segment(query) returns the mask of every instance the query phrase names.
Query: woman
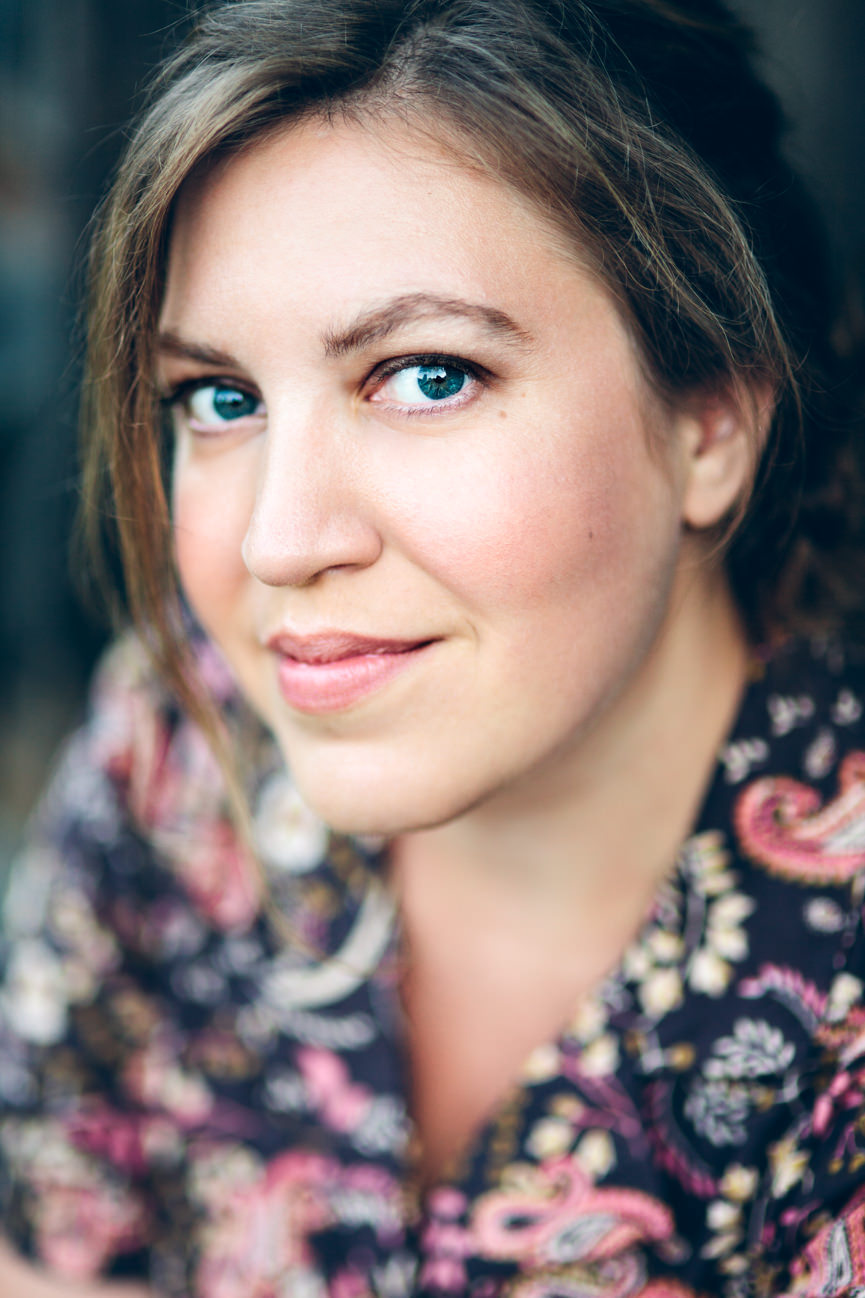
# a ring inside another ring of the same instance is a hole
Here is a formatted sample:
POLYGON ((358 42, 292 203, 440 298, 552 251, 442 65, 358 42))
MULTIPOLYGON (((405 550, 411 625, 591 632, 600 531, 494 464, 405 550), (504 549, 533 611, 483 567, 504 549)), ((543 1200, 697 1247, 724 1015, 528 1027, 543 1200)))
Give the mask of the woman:
POLYGON ((121 642, 101 674, 89 727, 73 744, 43 811, 42 836, 10 893, 2 1074, 8 1235, 58 1276, 5 1256, 15 1293, 111 1292, 235 1295, 840 1295, 864 1286, 860 1043, 865 792, 861 667, 826 631, 846 609, 846 432, 816 231, 805 198, 778 153, 778 107, 750 69, 748 36, 718 0, 366 4, 250 0, 211 11, 161 77, 102 215, 94 249, 89 436, 90 521, 107 478, 137 635, 121 642))

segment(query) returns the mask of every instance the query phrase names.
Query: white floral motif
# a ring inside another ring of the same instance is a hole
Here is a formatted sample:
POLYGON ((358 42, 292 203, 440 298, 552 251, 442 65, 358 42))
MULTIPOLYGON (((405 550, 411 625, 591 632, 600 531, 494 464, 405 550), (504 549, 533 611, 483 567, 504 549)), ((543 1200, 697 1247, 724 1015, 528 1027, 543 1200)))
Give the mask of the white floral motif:
POLYGON ((831 714, 833 722, 837 725, 851 725, 856 723, 862 715, 862 703, 850 690, 845 688, 840 691, 836 701, 832 707, 831 714))
POLYGON ((821 779, 833 768, 837 755, 837 744, 833 730, 824 727, 818 734, 805 752, 803 763, 806 774, 812 779, 821 779))
POLYGON ((743 1237, 741 1204, 723 1198, 714 1200, 708 1206, 706 1217, 711 1234, 708 1240, 701 1250, 701 1257, 720 1259, 732 1256, 743 1237))
POLYGON ((572 1124, 563 1118, 552 1116, 541 1119, 534 1125, 526 1141, 526 1148, 536 1158, 540 1160, 559 1156, 570 1151, 573 1141, 574 1133, 572 1124))
POLYGON ((808 1155, 798 1148, 793 1138, 788 1138, 777 1142, 769 1150, 769 1161, 772 1174, 772 1194, 777 1198, 782 1197, 801 1180, 808 1166, 808 1155))
POLYGON ((715 997, 722 995, 733 977, 733 964, 744 959, 748 953, 748 939, 743 924, 753 911, 755 903, 744 894, 735 891, 736 875, 728 869, 729 857, 717 834, 704 834, 691 839, 688 845, 689 853, 687 860, 695 891, 706 899, 706 906, 703 943, 695 950, 687 967, 687 981, 693 989, 715 997))
POLYGON ((737 877, 728 869, 730 858, 724 844, 724 835, 710 831, 692 836, 683 847, 683 863, 691 884, 698 896, 711 897, 732 891, 737 877))
POLYGON ((543 1083, 557 1077, 561 1070, 561 1052, 557 1044, 551 1042, 540 1045, 533 1050, 525 1063, 524 1074, 526 1081, 531 1084, 543 1083))
POLYGON ((263 785, 258 796, 254 822, 255 841, 264 863, 272 868, 293 873, 304 873, 315 867, 321 860, 326 850, 328 832, 324 824, 305 804, 285 771, 281 770, 272 775, 263 785))
POLYGON ((682 979, 678 970, 674 968, 661 968, 653 970, 643 982, 639 992, 641 1002, 645 1013, 656 1018, 679 1006, 683 999, 682 979))
POLYGON ((746 1167, 740 1164, 732 1164, 726 1170, 720 1184, 721 1191, 725 1198, 732 1200, 737 1203, 743 1203, 753 1198, 757 1191, 759 1184, 759 1174, 754 1167, 746 1167))
POLYGON ((836 976, 830 987, 827 1008, 827 1017, 830 1022, 842 1022, 854 1005, 861 1002, 863 991, 863 982, 851 974, 841 973, 836 976))
MULTIPOLYGON (((691 1084, 684 1110, 698 1135, 717 1148, 743 1145, 747 1138, 747 1122, 751 1115, 766 1100, 767 1090, 795 1062, 795 1046, 785 1038, 781 1031, 766 1020, 741 1017, 735 1022, 732 1034, 721 1037, 714 1043, 711 1055, 691 1084)), ((751 1187, 750 1183, 739 1185, 737 1193, 725 1196, 735 1199, 749 1193, 751 1187)))
POLYGON ((840 932, 844 926, 844 914, 840 906, 832 899, 825 897, 815 897, 806 903, 804 910, 805 920, 809 927, 818 932, 827 934, 840 932))
POLYGON ((374 1156, 384 1153, 391 1153, 402 1145, 406 1136, 406 1116, 404 1104, 393 1096, 379 1096, 374 1099, 352 1138, 357 1147, 363 1152, 374 1156))
MULTIPOLYGON (((609 1007, 605 1004, 603 994, 587 997, 580 1005, 574 1018, 568 1027, 567 1034, 579 1046, 579 1067, 586 1075, 596 1077, 609 1076, 619 1065, 619 1049, 616 1037, 608 1031, 609 1007)), ((557 1047, 537 1047, 530 1058, 529 1080, 547 1080, 561 1070, 561 1057, 557 1047)))
POLYGON ((584 1050, 581 1057, 581 1067, 583 1072, 591 1076, 610 1076, 615 1073, 619 1065, 619 1050, 618 1043, 615 1037, 608 1033, 603 1033, 593 1040, 584 1050))
POLYGON ((68 992, 63 964, 47 945, 35 938, 20 941, 12 945, 6 978, 6 986, 2 994, 2 1009, 13 1031, 24 1040, 46 1046, 59 1040, 66 1029, 68 1006, 68 992))
POLYGON ((795 1057, 795 1046, 786 1041, 781 1031, 764 1020, 756 1020, 742 1017, 735 1022, 732 1035, 719 1038, 714 1045, 712 1058, 707 1061, 704 1070, 706 1076, 714 1078, 753 1078, 780 1073, 791 1065, 795 1057))
MULTIPOLYGON (((607 1029, 607 1014, 604 1006, 598 997, 590 996, 580 1002, 569 1031, 576 1039, 585 1044, 593 1040, 607 1029)), ((558 1059, 555 1065, 558 1069, 558 1059)))
POLYGON ((655 958, 662 963, 672 963, 681 959, 685 953, 684 942, 680 936, 665 930, 656 930, 649 935, 648 946, 655 958))
POLYGON ((710 950, 696 952, 689 967, 689 982, 693 989, 714 997, 720 997, 726 989, 730 979, 730 966, 718 953, 710 950))
POLYGON ((721 753, 721 761, 724 765, 726 782, 730 784, 738 784, 749 775, 753 767, 766 761, 769 755, 769 748, 764 740, 755 738, 728 744, 721 753))
POLYGON ((730 986, 735 964, 748 957, 748 936, 744 924, 755 908, 753 900, 736 890, 738 876, 729 868, 730 860, 722 835, 713 831, 692 836, 684 846, 679 866, 687 878, 686 893, 691 899, 686 917, 682 915, 682 902, 674 888, 662 896, 655 925, 626 951, 622 965, 625 976, 632 982, 643 1013, 655 1021, 684 1002, 685 987, 718 999, 730 986))
POLYGON ((731 1083, 729 1079, 709 1079, 699 1076, 692 1085, 685 1107, 686 1116, 692 1123, 697 1134, 717 1148, 721 1147, 742 1145, 746 1139, 745 1125, 752 1107, 747 1087, 740 1083, 731 1083))
POLYGON ((813 716, 815 708, 814 700, 808 695, 796 696, 769 695, 767 706, 770 715, 773 735, 780 737, 786 735, 796 727, 805 723, 813 716))
POLYGON ((724 1199, 711 1201, 707 1211, 707 1221, 712 1229, 718 1231, 726 1231, 738 1226, 741 1216, 741 1206, 724 1199))
POLYGON ((612 1169, 616 1162, 615 1145, 608 1131, 593 1129, 585 1132, 577 1145, 576 1156, 587 1174, 595 1180, 604 1176, 612 1169))

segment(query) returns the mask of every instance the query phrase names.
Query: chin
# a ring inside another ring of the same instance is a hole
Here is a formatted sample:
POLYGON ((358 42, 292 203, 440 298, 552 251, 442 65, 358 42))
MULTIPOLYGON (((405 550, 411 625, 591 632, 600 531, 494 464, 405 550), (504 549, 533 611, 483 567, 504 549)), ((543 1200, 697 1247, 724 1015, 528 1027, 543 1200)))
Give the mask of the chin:
POLYGON ((427 799, 423 805, 412 805, 411 801, 389 798, 376 799, 348 794, 341 796, 338 791, 331 791, 319 797, 314 793, 308 793, 301 782, 297 781, 298 788, 304 801, 331 829, 341 834, 390 839, 410 832, 433 828, 456 818, 460 813, 429 806, 427 799))
POLYGON ((341 834, 390 838, 409 832, 432 828, 455 819, 467 809, 465 800, 456 798, 453 790, 434 788, 417 776, 410 778, 381 773, 377 776, 366 771, 363 779, 358 779, 356 770, 343 774, 332 767, 320 773, 305 769, 304 764, 289 762, 293 780, 304 802, 331 829, 341 834))

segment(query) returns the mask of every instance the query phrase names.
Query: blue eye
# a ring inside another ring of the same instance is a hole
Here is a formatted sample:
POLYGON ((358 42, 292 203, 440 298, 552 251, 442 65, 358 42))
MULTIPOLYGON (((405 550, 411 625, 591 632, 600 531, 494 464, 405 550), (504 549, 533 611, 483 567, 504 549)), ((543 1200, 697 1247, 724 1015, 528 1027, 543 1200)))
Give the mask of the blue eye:
POLYGON ((458 394, 464 386, 467 378, 466 373, 451 366, 442 364, 433 366, 417 366, 417 386, 424 395, 433 400, 441 400, 458 394))
POLYGON ((200 429, 218 427, 262 414, 264 409, 259 398, 240 388, 227 384, 210 383, 195 387, 181 399, 181 405, 187 418, 192 426, 200 429))
POLYGON ((435 362, 408 364, 392 372, 381 386, 380 391, 386 398, 400 405, 409 407, 426 406, 448 400, 463 394, 472 381, 472 375, 465 369, 450 362, 435 362))

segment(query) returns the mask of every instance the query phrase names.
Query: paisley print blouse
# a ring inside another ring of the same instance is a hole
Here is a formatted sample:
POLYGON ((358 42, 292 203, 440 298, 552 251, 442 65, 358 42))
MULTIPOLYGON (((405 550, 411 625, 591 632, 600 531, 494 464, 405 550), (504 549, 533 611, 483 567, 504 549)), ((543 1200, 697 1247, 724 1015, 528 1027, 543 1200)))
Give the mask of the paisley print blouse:
MULTIPOLYGON (((833 643, 799 644, 758 656, 738 721, 722 751, 697 824, 618 967, 553 1040, 534 1051, 495 1115, 440 1186, 416 1193, 398 990, 399 923, 381 877, 382 844, 334 839, 303 805, 267 739, 256 736, 253 802, 257 866, 233 831, 209 749, 156 682, 133 638, 112 651, 98 680, 89 722, 68 748, 8 894, 0 1016, 0 1178, 4 1229, 20 1248, 68 1277, 148 1277, 157 1293, 180 1298, 636 1298, 766 1298, 781 1295, 865 1295, 865 719, 865 670, 833 643)), ((223 666, 203 641, 199 669, 234 724, 247 726, 223 666)))

